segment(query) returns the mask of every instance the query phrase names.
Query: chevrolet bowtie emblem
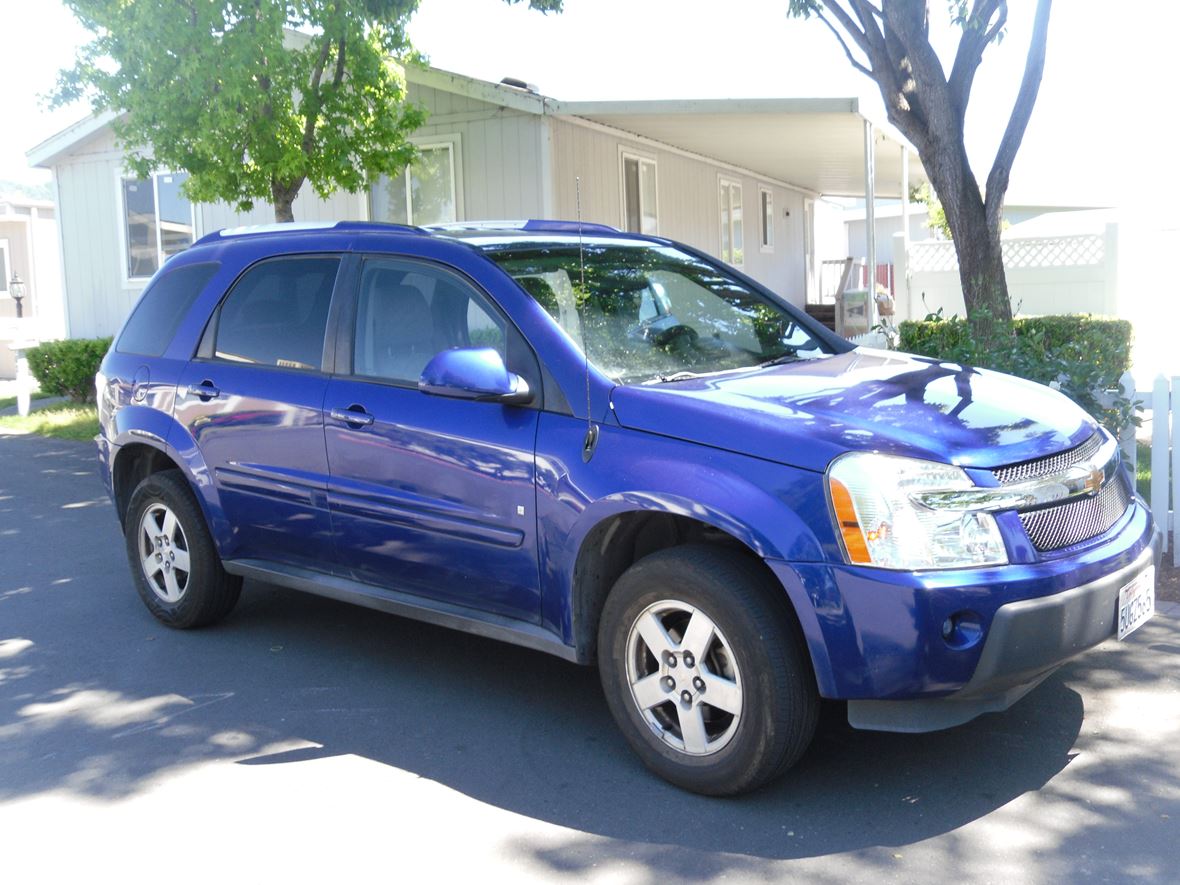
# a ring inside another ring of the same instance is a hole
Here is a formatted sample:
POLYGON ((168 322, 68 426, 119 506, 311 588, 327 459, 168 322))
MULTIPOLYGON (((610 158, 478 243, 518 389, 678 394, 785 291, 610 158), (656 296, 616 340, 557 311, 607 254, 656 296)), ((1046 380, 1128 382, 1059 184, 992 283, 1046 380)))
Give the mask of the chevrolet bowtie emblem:
POLYGON ((1105 479, 1105 473, 1103 467, 1091 467, 1091 469, 1085 481, 1085 490, 1087 494, 1095 494, 1099 492, 1105 479))

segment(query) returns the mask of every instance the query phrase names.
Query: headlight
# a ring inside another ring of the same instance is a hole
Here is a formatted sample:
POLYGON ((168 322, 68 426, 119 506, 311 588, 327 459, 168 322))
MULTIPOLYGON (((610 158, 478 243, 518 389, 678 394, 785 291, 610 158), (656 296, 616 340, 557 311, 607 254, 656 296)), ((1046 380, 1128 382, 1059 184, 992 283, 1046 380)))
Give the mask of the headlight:
POLYGON ((1009 561, 994 517, 990 513, 927 508, 912 498, 916 493, 977 488, 964 471, 959 467, 905 457, 871 453, 849 453, 834 460, 827 473, 828 495, 846 557, 849 563, 904 570, 1002 565, 1009 561))

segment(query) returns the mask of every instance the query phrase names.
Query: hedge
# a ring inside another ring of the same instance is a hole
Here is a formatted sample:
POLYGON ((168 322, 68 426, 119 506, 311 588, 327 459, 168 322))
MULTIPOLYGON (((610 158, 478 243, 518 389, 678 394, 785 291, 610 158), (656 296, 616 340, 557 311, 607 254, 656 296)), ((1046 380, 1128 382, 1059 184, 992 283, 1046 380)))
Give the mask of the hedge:
POLYGON ((904 321, 899 328, 899 349, 910 353, 1004 372, 1060 389, 1117 436, 1137 421, 1132 402, 1118 391, 1120 380, 1131 364, 1132 326, 1128 321, 1081 315, 1061 315, 1019 318, 1007 323, 991 322, 992 332, 984 337, 974 333, 966 320, 956 316, 948 319, 933 314, 922 321, 904 321))
POLYGON ((27 353, 30 370, 38 382, 43 392, 52 395, 65 396, 77 402, 93 402, 95 397, 95 377, 101 362, 111 345, 112 337, 93 339, 72 339, 48 342, 31 349, 27 353))

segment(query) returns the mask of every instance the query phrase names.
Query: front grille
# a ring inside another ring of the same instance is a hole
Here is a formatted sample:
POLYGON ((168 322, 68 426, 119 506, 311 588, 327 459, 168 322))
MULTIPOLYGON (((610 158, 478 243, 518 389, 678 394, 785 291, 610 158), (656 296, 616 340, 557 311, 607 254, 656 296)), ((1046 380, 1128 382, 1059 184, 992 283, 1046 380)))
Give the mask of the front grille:
POLYGON ((1062 471, 1075 464, 1086 460, 1093 456, 1102 444, 1101 434, 1095 433, 1079 446, 1048 457, 1028 461, 1000 468, 993 472, 997 480, 1003 485, 1041 477, 1062 471))
POLYGON ((1120 473, 1110 480, 1096 495, 1043 509, 1019 513, 1020 519, 1036 549, 1043 552, 1056 550, 1082 542, 1105 532, 1124 514, 1131 500, 1126 481, 1120 473))
MULTIPOLYGON (((1087 540, 1105 532, 1121 517, 1131 502, 1131 495, 1122 471, 1118 470, 1095 495, 1040 509, 1020 512, 1019 517, 1036 549, 1043 552, 1061 549, 1087 540)), ((993 474, 1002 486, 1017 483, 1057 473, 1093 457, 1103 442, 1102 434, 1096 433, 1077 447, 1051 456, 1019 463, 994 470, 993 474)))

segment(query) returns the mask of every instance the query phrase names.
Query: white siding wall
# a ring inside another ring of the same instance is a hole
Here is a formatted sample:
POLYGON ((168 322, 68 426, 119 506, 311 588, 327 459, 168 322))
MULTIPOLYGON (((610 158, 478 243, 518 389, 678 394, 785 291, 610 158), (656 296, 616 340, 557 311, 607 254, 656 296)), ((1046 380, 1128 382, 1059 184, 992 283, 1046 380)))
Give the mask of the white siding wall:
POLYGON ((523 219, 543 216, 541 177, 542 122, 538 116, 436 89, 410 83, 409 100, 421 103, 431 112, 426 124, 414 134, 414 140, 424 142, 458 135, 462 192, 460 220, 523 219))
POLYGON ((719 192, 721 177, 742 182, 745 254, 744 271, 795 304, 805 304, 805 276, 802 193, 729 168, 631 138, 627 133, 587 127, 568 119, 550 118, 554 154, 552 168, 556 218, 576 218, 575 179, 581 177, 582 219, 623 227, 620 150, 656 160, 659 235, 676 239, 720 257, 721 241, 719 192), (760 185, 772 188, 774 209, 774 252, 760 252, 760 185))

